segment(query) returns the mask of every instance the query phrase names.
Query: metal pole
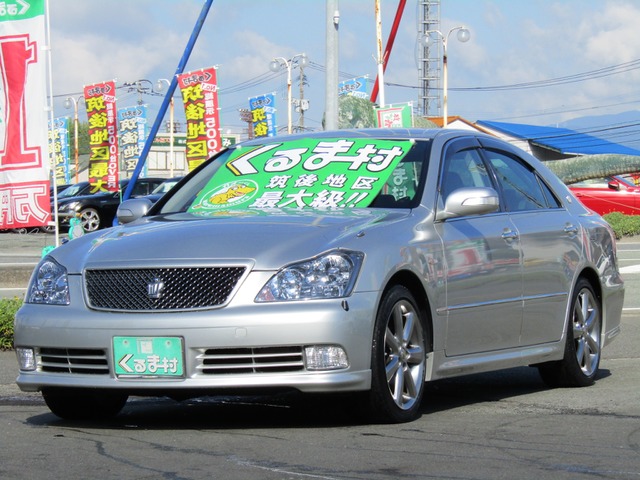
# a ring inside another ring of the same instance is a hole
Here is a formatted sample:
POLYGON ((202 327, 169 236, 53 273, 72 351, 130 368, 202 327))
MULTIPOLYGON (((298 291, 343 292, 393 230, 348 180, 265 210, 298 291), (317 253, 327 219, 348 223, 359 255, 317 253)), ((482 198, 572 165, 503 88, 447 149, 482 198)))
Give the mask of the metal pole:
POLYGON ((305 109, 303 108, 304 96, 304 67, 299 63, 300 79, 299 91, 300 103, 299 102, 300 115, 298 125, 298 131, 300 132, 304 131, 304 115, 305 109))
POLYGON ((448 104, 447 106, 448 98, 448 79, 447 56, 447 40, 445 37, 443 40, 443 127, 446 127, 448 124, 448 104))
MULTIPOLYGON (((177 67, 166 96, 163 100, 160 110, 155 120, 144 146, 131 178, 123 195, 123 200, 130 198, 131 193, 145 163, 153 141, 158 131, 168 107, 171 99, 177 86, 177 76, 183 72, 190 55, 212 4, 214 0, 206 0, 184 52, 177 67)), ((117 219, 115 219, 113 224, 117 224, 117 219)))
POLYGON ((383 53, 382 44, 382 27, 380 5, 380 0, 375 0, 376 31, 378 62, 378 80, 380 100, 380 107, 385 107, 384 82, 383 53))
POLYGON ((175 131, 174 124, 174 99, 172 95, 170 102, 170 151, 169 155, 170 167, 170 177, 174 177, 174 129, 175 131))
POLYGON ((77 102, 75 98, 73 98, 74 108, 74 145, 75 167, 75 183, 78 183, 79 179, 79 155, 78 134, 78 125, 79 121, 78 114, 78 106, 77 102))
MULTIPOLYGON (((406 0, 400 0, 392 26, 392 28, 388 38, 383 57, 383 72, 386 71, 386 67, 389 60, 397 32, 403 13, 406 4, 406 0)), ((380 87, 378 78, 377 77, 372 89, 370 100, 373 104, 377 101, 378 93, 380 87)))
MULTIPOLYGON (((49 4, 48 0, 45 3, 45 32, 46 40, 45 51, 47 71, 47 84, 46 89, 47 107, 49 118, 49 123, 54 130, 53 94, 53 79, 51 53, 51 33, 49 15, 49 4)), ((52 148, 49 152, 49 181, 53 180, 53 194, 54 202, 52 215, 54 224, 55 247, 59 247, 60 241, 59 236, 60 232, 59 225, 57 186, 55 170, 55 154, 52 148)), ((47 128, 47 140, 49 134, 47 125, 44 126, 47 128)))
POLYGON ((338 41, 339 17, 338 0, 326 0, 326 64, 325 109, 325 130, 334 130, 339 128, 338 121, 338 112, 339 108, 338 101, 338 41))
POLYGON ((291 60, 286 61, 287 73, 287 97, 288 119, 288 134, 292 134, 292 97, 291 86, 292 82, 291 79, 291 75, 292 65, 293 59, 289 59, 291 60))

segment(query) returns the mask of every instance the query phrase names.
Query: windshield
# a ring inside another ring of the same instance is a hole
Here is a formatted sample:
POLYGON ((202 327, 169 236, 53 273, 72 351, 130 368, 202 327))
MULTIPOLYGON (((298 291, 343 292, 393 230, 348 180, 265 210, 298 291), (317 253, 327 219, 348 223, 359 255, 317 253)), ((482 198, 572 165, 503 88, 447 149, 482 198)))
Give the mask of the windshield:
POLYGON ((65 189, 57 195, 59 199, 60 198, 70 197, 77 196, 83 194, 88 193, 88 183, 80 183, 72 185, 65 189))
POLYGON ((307 138, 293 141, 277 141, 254 146, 241 146, 226 151, 204 166, 160 207, 159 213, 187 212, 199 215, 217 215, 234 210, 272 211, 282 209, 336 209, 369 207, 394 208, 412 207, 418 204, 430 142, 407 139, 395 140, 365 138, 343 139, 321 139, 307 138))
POLYGON ((180 181, 182 177, 177 178, 169 179, 163 182, 154 189, 151 193, 154 194, 162 194, 167 192, 180 181))

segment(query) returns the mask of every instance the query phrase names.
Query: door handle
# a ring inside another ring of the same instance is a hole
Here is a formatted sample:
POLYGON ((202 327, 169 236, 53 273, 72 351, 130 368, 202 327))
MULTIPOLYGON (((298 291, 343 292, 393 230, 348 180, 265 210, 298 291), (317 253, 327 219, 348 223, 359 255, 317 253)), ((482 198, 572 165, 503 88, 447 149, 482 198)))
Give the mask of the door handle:
POLYGON ((573 236, 577 235, 578 231, 578 227, 572 224, 567 224, 566 226, 565 224, 564 231, 565 233, 571 236, 573 236))
POLYGON ((517 239, 518 237, 518 233, 510 229, 505 229, 501 235, 504 240, 509 242, 517 239))

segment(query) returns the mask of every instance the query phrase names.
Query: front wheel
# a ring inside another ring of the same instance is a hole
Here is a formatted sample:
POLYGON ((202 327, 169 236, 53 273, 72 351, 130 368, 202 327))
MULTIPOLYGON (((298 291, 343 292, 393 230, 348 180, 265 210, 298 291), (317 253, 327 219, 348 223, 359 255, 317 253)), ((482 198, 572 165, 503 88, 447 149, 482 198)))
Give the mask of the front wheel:
POLYGON ((93 208, 86 208, 80 212, 80 218, 82 226, 85 232, 91 232, 95 231, 99 229, 101 225, 101 219, 99 214, 97 210, 93 208))
POLYGON ((546 384, 553 387, 580 387, 593 385, 598 370, 601 354, 601 314, 600 303, 593 289, 588 281, 581 279, 577 284, 572 299, 569 322, 567 326, 565 350, 563 359, 556 362, 549 362, 538 366, 541 377, 546 384))
POLYGON ((366 398, 367 408, 373 419, 387 423, 396 423, 412 421, 418 417, 421 401, 424 393, 427 351, 427 331, 424 317, 410 291, 402 286, 394 286, 384 296, 377 315, 374 330, 371 365, 372 373, 372 387, 366 398))
POLYGON ((120 393, 97 390, 65 388, 52 388, 43 390, 42 394, 45 402, 53 414, 61 418, 69 420, 100 420, 112 417, 118 414, 124 406, 128 398, 128 395, 120 393))

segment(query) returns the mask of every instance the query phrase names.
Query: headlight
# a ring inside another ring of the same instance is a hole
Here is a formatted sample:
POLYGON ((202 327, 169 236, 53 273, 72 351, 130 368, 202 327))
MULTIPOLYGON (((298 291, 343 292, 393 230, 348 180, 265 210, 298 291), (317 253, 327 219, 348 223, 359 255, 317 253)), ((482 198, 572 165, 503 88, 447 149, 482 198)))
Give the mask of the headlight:
POLYGON ((41 263, 37 266, 30 283, 25 303, 64 305, 70 304, 68 279, 66 269, 50 257, 45 257, 41 263))
POLYGON ((351 293, 360 269, 364 255, 359 252, 336 250, 327 253, 315 258, 290 265, 284 268, 274 275, 262 289, 256 298, 256 302, 265 302, 299 300, 339 298, 349 296, 351 293))
POLYGON ((71 210, 76 210, 79 205, 79 202, 69 202, 71 203, 64 204, 59 206, 58 210, 62 212, 73 211, 71 210))

